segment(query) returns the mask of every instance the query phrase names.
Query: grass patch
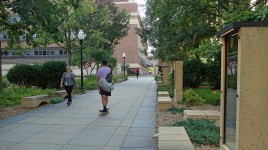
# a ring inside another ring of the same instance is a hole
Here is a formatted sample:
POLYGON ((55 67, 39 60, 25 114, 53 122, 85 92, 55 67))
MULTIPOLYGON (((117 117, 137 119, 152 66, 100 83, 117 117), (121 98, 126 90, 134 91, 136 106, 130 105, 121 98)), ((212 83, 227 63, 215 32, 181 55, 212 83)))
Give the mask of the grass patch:
POLYGON ((185 129, 191 141, 197 143, 195 144, 204 145, 215 145, 219 147, 220 137, 220 131, 219 127, 216 126, 214 122, 205 119, 197 120, 193 120, 189 119, 188 121, 178 121, 170 126, 183 126, 185 129))
POLYGON ((31 88, 26 88, 22 87, 12 86, 13 87, 5 88, 3 90, 1 94, 0 92, 0 108, 4 108, 14 106, 21 104, 21 100, 23 97, 39 95, 49 94, 56 91, 56 89, 49 89, 31 88))
POLYGON ((218 90, 213 90, 206 88, 199 88, 197 89, 193 89, 198 95, 200 97, 205 100, 205 103, 217 106, 221 105, 220 104, 220 91, 218 90))
POLYGON ((80 87, 73 89, 73 93, 76 94, 80 94, 78 95, 82 94, 85 94, 86 90, 84 89, 80 89, 80 87))
POLYGON ((55 104, 63 102, 63 99, 60 97, 52 97, 51 102, 53 104, 55 104))
MULTIPOLYGON (((97 89, 97 82, 96 77, 91 77, 90 79, 88 78, 84 78, 83 81, 83 86, 85 90, 92 90, 97 89)), ((81 79, 77 79, 76 82, 76 84, 79 86, 77 88, 79 89, 81 85, 81 79)), ((77 91, 76 89, 75 91, 77 91)))
POLYGON ((171 85, 166 85, 158 86, 157 91, 168 91, 169 94, 172 99, 174 96, 174 85, 169 84, 171 85))
POLYGON ((187 108, 181 107, 183 108, 170 108, 167 110, 171 112, 171 114, 179 114, 183 115, 184 110, 189 110, 189 108, 187 108))

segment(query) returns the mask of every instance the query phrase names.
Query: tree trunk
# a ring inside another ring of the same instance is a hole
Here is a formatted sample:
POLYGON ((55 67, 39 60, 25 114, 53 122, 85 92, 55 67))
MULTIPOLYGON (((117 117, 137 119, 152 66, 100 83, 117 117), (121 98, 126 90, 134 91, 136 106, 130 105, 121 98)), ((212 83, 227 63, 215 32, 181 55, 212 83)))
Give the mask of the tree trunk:
POLYGON ((3 82, 2 77, 2 54, 1 41, 0 42, 0 93, 1 93, 3 89, 3 85, 2 80, 3 82))
MULTIPOLYGON (((96 63, 93 67, 92 69, 91 67, 91 71, 89 77, 90 79, 92 77, 92 73, 95 67, 96 67, 96 63)), ((96 72, 96 74, 97 74, 97 73, 96 72)))
POLYGON ((68 57, 67 55, 68 59, 67 57, 68 62, 68 66, 72 66, 72 55, 71 50, 68 50, 68 57))

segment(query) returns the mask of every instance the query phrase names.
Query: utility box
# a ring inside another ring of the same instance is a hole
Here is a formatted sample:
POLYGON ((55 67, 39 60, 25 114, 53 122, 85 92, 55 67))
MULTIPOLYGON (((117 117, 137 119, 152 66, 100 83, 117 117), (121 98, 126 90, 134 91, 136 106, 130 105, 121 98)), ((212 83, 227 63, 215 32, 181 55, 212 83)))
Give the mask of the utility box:
POLYGON ((216 37, 220 37, 222 42, 222 51, 221 56, 222 60, 221 71, 221 125, 220 134, 221 138, 220 145, 221 150, 268 150, 268 22, 234 22, 221 30, 216 37))

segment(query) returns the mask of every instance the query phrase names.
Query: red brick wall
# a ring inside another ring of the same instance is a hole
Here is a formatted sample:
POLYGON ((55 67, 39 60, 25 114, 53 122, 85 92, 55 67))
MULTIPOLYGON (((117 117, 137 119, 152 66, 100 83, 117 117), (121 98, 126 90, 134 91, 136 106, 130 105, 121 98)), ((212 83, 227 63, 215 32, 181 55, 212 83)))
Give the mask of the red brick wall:
POLYGON ((139 53, 137 41, 138 39, 138 35, 136 33, 136 29, 137 25, 131 24, 128 33, 128 35, 121 40, 120 39, 120 44, 117 45, 115 49, 114 56, 118 58, 117 62, 119 63, 123 63, 123 59, 122 56, 124 52, 126 55, 126 63, 139 63, 139 53))
POLYGON ((115 3, 115 4, 119 9, 120 10, 124 10, 124 9, 129 12, 131 13, 132 12, 138 12, 137 6, 138 8, 137 3, 115 3))

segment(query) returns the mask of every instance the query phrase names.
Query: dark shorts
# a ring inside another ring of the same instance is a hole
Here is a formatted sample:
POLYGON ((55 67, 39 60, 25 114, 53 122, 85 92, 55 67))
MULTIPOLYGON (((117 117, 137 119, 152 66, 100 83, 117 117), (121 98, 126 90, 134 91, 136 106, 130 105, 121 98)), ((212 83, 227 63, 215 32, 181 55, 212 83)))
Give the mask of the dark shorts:
POLYGON ((111 92, 104 91, 100 86, 99 94, 100 92, 101 95, 110 96, 111 96, 111 92))

